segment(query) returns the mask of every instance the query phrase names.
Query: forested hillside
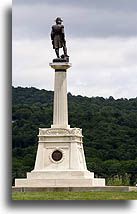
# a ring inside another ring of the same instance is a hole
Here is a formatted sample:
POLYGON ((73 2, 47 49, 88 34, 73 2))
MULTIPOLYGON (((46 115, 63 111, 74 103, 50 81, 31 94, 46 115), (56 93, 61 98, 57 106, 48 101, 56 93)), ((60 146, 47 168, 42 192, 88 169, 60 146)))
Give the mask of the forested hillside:
MULTIPOLYGON (((112 96, 105 100, 103 97, 93 97, 91 98, 79 96, 74 96, 69 93, 68 95, 69 111, 69 124, 73 127, 82 128, 84 137, 84 148, 88 169, 95 172, 95 177, 105 177, 108 185, 110 184, 134 185, 137 181, 137 98, 133 99, 119 99, 115 100, 112 96)), ((46 127, 49 128, 52 123, 53 101, 53 91, 39 90, 32 87, 31 88, 13 87, 13 112, 12 116, 13 132, 13 142, 12 146, 13 150, 13 183, 15 177, 26 177, 26 173, 32 170, 34 166, 37 144, 38 128, 46 127)))

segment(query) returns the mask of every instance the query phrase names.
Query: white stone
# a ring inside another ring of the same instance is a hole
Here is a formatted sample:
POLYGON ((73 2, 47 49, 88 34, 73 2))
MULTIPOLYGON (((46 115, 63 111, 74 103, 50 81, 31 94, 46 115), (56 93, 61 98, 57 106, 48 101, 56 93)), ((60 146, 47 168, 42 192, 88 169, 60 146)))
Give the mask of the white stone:
POLYGON ((50 127, 55 128, 67 128, 71 127, 68 124, 68 111, 67 94, 67 69, 71 67, 71 64, 67 62, 62 62, 64 63, 50 63, 50 66, 55 69, 55 73, 54 90, 54 100, 53 117, 53 125, 50 127))
POLYGON ((83 148, 82 134, 80 129, 72 128, 68 129, 62 128, 50 128, 48 129, 40 129, 39 132, 39 142, 36 160, 34 171, 35 170, 83 170, 87 169, 86 166, 85 158, 83 148), (52 154, 55 150, 58 150, 62 152, 63 156, 61 160, 62 161, 56 162, 54 161, 51 156, 52 154))
POLYGON ((93 178, 73 179, 74 178, 68 179, 38 179, 34 178, 36 179, 16 179, 15 184, 16 187, 88 187, 99 186, 97 187, 105 186, 105 179, 91 179, 93 178))
POLYGON ((52 128, 55 127, 59 128, 64 127, 68 128, 68 112, 67 95, 67 82, 66 80, 67 76, 67 72, 55 72, 55 78, 54 95, 54 102, 53 119, 53 123, 52 128))
POLYGON ((49 63, 50 66, 55 70, 66 70, 72 66, 72 64, 68 62, 52 62, 54 63, 49 63))
POLYGON ((105 179, 100 179, 94 178, 94 173, 87 170, 84 152, 83 147, 82 134, 82 130, 78 128, 71 128, 67 129, 63 128, 46 128, 42 129, 39 129, 39 140, 37 153, 34 170, 27 174, 27 179, 15 179, 15 186, 18 187, 74 187, 78 187, 83 186, 81 187, 100 186, 105 186, 105 179), (56 150, 62 151, 63 156, 60 161, 54 161, 52 158, 52 153, 56 150))
POLYGON ((83 139, 82 130, 78 128, 71 128, 68 124, 68 115, 67 92, 67 69, 72 65, 66 62, 66 63, 50 63, 50 66, 55 69, 54 99, 53 124, 50 128, 40 128, 38 137, 39 137, 38 147, 37 152, 34 170, 28 173, 26 179, 15 179, 15 187, 82 187, 101 186, 105 186, 105 179, 94 178, 94 173, 87 170, 83 146, 83 139), (58 161, 53 158, 53 152, 56 150, 62 154, 61 158, 58 161))

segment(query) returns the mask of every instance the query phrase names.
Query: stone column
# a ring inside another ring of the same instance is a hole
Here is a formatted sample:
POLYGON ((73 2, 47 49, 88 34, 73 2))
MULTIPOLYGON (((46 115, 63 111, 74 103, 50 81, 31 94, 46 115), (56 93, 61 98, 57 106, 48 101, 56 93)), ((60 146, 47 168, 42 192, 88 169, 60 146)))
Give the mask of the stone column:
POLYGON ((67 128, 71 127, 68 124, 68 111, 67 94, 67 69, 71 67, 71 64, 67 62, 52 62, 54 63, 50 63, 50 65, 55 71, 54 91, 54 102, 53 119, 53 126, 52 124, 51 128, 67 128))

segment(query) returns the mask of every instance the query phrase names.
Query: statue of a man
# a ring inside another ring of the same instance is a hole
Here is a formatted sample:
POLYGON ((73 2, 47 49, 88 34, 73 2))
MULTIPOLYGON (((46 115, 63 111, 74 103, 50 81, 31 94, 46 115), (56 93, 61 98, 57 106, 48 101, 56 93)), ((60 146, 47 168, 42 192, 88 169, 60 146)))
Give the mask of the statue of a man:
POLYGON ((63 56, 64 58, 68 57, 67 52, 66 42, 65 40, 64 25, 62 25, 63 20, 59 17, 57 17, 55 21, 56 21, 56 24, 52 26, 51 37, 53 48, 54 50, 55 48, 55 52, 57 56, 57 58, 60 58, 59 53, 59 48, 63 48, 64 55, 63 56))

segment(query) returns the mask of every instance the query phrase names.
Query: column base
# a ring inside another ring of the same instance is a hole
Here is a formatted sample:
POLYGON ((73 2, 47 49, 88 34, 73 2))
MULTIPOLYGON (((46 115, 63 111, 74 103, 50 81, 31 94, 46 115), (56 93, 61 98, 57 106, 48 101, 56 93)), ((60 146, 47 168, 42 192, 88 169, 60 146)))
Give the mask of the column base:
POLYGON ((58 128, 56 129, 61 128, 66 129, 70 129, 70 125, 51 125, 51 128, 58 128))

